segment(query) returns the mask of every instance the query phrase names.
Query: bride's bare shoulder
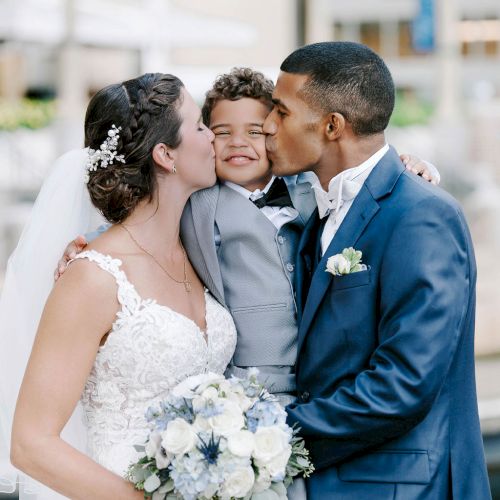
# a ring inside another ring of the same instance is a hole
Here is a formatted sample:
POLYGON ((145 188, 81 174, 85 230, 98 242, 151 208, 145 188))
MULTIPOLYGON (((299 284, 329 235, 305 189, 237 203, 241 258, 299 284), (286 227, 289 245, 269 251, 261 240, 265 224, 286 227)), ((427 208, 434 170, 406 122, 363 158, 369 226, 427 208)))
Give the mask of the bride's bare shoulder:
POLYGON ((111 305, 117 304, 116 296, 117 292, 117 288, 116 277, 112 271, 117 267, 108 264, 112 261, 111 257, 91 250, 87 250, 81 253, 89 258, 77 258, 72 261, 64 273, 55 283, 54 290, 58 289, 60 293, 74 295, 81 297, 82 303, 86 302, 99 303, 111 305))

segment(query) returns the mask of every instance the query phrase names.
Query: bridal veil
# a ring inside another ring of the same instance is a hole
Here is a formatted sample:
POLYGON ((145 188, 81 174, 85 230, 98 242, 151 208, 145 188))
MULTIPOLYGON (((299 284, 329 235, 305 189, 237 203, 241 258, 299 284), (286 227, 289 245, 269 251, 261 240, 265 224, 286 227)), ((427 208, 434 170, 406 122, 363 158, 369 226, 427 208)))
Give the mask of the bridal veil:
MULTIPOLYGON (((19 484, 19 499, 49 500, 62 497, 14 468, 10 463, 10 439, 13 416, 18 393, 45 302, 54 284, 53 275, 59 259, 68 243, 79 234, 84 234, 97 227, 103 219, 91 203, 85 182, 88 153, 86 148, 68 152, 56 161, 36 200, 29 220, 13 253, 9 259, 0 302, 0 493, 13 493, 19 484)), ((85 451, 85 429, 82 418, 81 410, 78 406, 62 433, 62 438, 79 449, 85 451)))

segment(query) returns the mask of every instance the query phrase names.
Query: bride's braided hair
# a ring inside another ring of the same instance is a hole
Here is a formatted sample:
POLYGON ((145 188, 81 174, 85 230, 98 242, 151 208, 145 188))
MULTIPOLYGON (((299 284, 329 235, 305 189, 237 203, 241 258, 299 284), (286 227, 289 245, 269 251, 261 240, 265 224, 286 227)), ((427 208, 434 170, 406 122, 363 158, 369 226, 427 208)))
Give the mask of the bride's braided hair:
POLYGON ((85 121, 85 146, 94 149, 99 149, 112 125, 121 127, 117 153, 124 156, 125 164, 118 162, 89 173, 88 188, 92 202, 109 222, 118 223, 126 219, 141 200, 147 198, 151 201, 156 190, 157 183, 156 179, 157 171, 152 155, 153 147, 161 142, 175 149, 181 142, 180 129, 182 122, 178 112, 181 101, 183 84, 178 78, 172 75, 158 73, 154 74, 149 73, 137 78, 106 87, 95 94, 88 106, 85 121))

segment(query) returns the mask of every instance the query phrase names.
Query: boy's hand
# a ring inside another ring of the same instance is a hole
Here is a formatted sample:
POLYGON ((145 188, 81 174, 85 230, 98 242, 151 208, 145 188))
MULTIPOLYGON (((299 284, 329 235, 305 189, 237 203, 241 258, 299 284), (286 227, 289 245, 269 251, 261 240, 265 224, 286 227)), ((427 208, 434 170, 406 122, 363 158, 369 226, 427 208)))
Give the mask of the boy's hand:
POLYGON ((415 156, 407 154, 403 154, 399 157, 408 170, 415 174, 420 176, 424 179, 430 182, 435 185, 439 184, 440 180, 440 176, 439 172, 436 167, 432 164, 415 156))
POLYGON ((71 242, 67 246, 62 257, 58 262, 57 268, 54 273, 54 280, 56 281, 65 271, 67 267, 68 262, 72 259, 86 247, 87 241, 84 236, 80 235, 71 242))

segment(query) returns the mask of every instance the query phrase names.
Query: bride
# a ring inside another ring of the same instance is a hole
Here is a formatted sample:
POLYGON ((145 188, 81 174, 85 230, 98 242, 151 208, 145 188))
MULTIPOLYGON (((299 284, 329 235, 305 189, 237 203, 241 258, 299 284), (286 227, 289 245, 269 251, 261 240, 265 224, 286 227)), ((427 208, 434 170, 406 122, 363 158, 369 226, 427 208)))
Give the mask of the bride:
MULTIPOLYGON (((235 327, 229 314, 206 290, 190 264, 179 237, 180 218, 186 201, 194 191, 211 186, 215 183, 213 133, 202 124, 200 110, 179 79, 166 74, 147 74, 138 78, 107 87, 96 94, 89 104, 85 121, 85 152, 72 153, 62 161, 67 173, 78 170, 81 183, 86 182, 92 204, 114 225, 78 255, 51 291, 44 308, 19 395, 12 428, 11 460, 18 469, 67 497, 138 499, 144 496, 122 477, 129 464, 138 457, 132 445, 146 441, 147 429, 144 413, 182 379, 208 370, 222 373, 231 359, 236 343, 235 327), (88 455, 83 453, 63 440, 61 433, 79 401, 85 417, 88 455)), ((64 174, 54 193, 65 190, 64 174)), ((65 216, 66 207, 60 206, 56 208, 65 216)), ((81 230, 72 226, 73 235, 81 230)), ((54 252, 62 253, 64 244, 54 252)))

